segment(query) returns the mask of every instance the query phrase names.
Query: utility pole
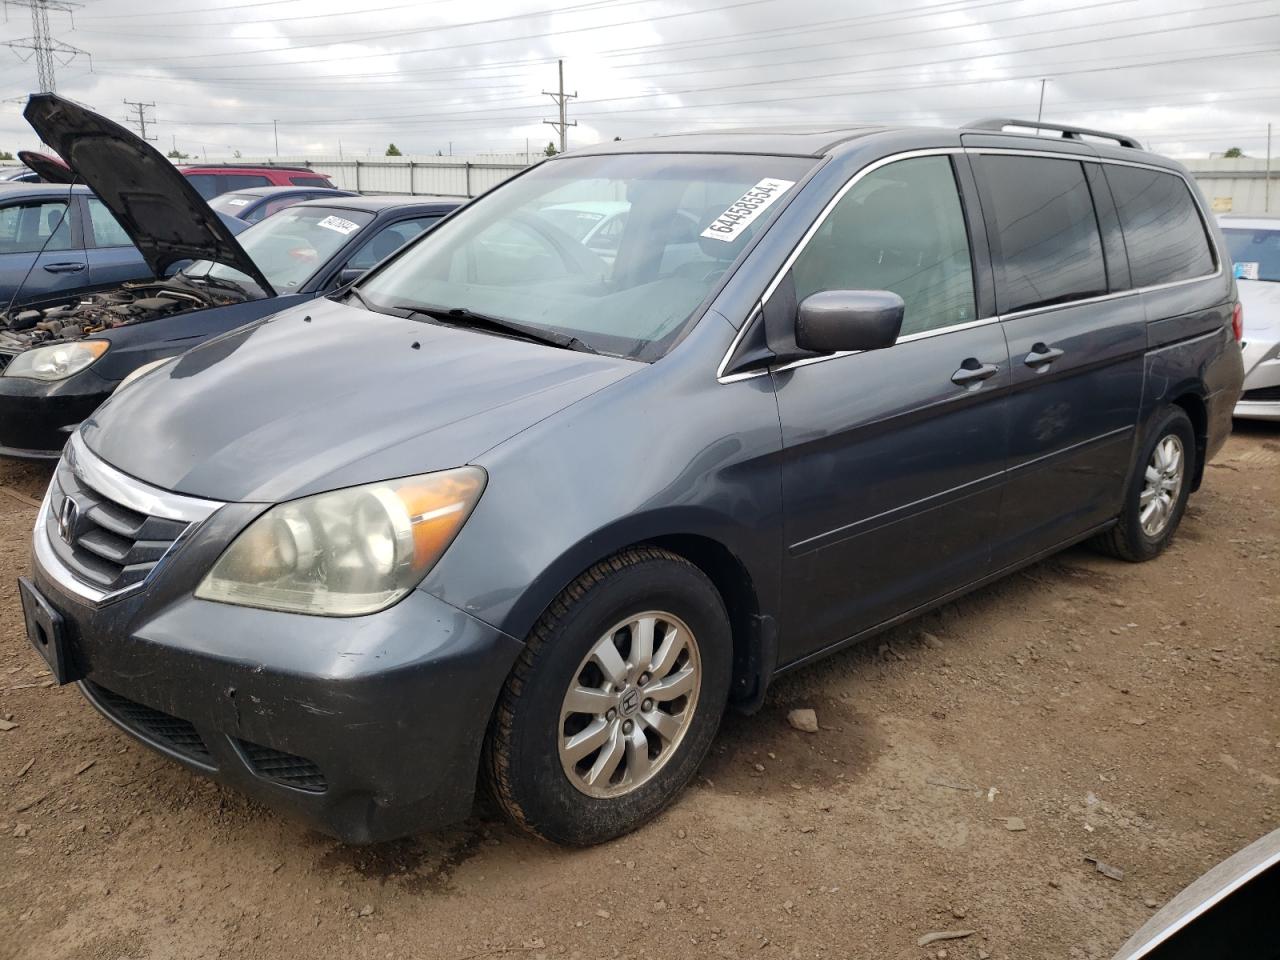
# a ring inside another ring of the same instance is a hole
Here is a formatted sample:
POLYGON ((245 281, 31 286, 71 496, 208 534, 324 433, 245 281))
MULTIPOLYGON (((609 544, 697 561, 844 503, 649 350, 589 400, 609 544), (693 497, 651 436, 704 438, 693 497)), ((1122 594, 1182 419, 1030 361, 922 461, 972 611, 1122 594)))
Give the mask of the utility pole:
POLYGON ((577 92, 566 94, 564 85, 563 59, 558 62, 559 81, 558 92, 542 91, 544 95, 550 96, 557 105, 559 110, 559 120, 543 120, 544 124, 550 125, 558 131, 560 139, 560 152, 564 152, 567 148, 567 127, 577 125, 576 121, 571 122, 567 121, 567 100, 579 98, 577 92))
POLYGON ((1266 161, 1264 179, 1264 212, 1269 212, 1270 206, 1271 159, 1272 151, 1272 124, 1268 122, 1267 129, 1267 134, 1266 161))
POLYGON ((74 0, 5 0, 6 4, 28 8, 31 12, 32 36, 2 43, 16 52, 23 50, 32 51, 24 56, 21 52, 17 54, 24 62, 34 57, 37 69, 37 79, 40 92, 49 93, 56 92, 55 71, 55 61, 67 65, 78 55, 90 56, 86 51, 55 39, 51 35, 48 14, 50 10, 71 14, 83 4, 74 0))
POLYGON ((275 146, 275 156, 279 157, 278 129, 278 121, 273 118, 273 131, 275 146))
POLYGON ((158 137, 147 134, 148 118, 145 111, 149 108, 154 109, 156 105, 152 102, 144 102, 128 101, 127 99, 122 102, 132 110, 134 116, 125 118, 127 123, 137 126, 140 132, 141 139, 153 141, 158 137))

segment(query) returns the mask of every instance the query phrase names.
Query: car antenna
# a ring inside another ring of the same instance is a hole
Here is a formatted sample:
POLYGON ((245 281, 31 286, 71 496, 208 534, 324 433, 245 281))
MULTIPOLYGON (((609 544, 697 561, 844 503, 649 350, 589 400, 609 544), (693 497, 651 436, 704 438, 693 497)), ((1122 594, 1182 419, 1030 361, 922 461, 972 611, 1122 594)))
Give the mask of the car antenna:
POLYGON ((66 220, 72 206, 74 186, 78 183, 78 177, 74 173, 68 185, 67 197, 63 211, 57 223, 33 258, 32 262, 15 288, 6 306, 5 313, 5 323, 12 329, 12 311, 15 303, 23 287, 51 241, 66 220))

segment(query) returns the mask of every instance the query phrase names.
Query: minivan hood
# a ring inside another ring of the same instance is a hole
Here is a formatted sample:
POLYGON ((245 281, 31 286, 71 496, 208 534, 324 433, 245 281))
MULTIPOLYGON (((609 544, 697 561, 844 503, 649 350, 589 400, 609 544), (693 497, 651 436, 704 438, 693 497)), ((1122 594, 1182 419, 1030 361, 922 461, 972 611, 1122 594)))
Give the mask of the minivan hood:
POLYGON ((323 299, 304 304, 202 344, 118 392, 80 428, 89 448, 116 468, 143 481, 168 490, 215 500, 277 502, 326 490, 459 466, 570 404, 645 366, 638 362, 589 354, 375 313, 323 299))
POLYGON ((211 260, 233 268, 251 277, 268 296, 275 295, 271 284, 183 174, 165 157, 124 127, 56 94, 31 94, 23 115, 39 136, 61 156, 77 179, 90 187, 115 216, 156 276, 165 276, 171 266, 185 260, 211 260))

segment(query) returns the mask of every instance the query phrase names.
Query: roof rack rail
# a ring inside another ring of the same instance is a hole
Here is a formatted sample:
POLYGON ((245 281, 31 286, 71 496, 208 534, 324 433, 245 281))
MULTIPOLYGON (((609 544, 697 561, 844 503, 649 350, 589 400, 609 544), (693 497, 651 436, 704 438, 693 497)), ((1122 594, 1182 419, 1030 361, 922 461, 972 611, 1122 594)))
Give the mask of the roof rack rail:
POLYGON ((194 169, 233 168, 255 169, 265 167, 287 171, 296 171, 315 172, 311 167, 297 163, 283 164, 267 160, 260 162, 231 162, 221 163, 211 162, 189 163, 181 163, 182 166, 194 169))
POLYGON ((984 118, 965 125, 965 129, 1003 131, 1010 127, 1015 127, 1033 130, 1044 130, 1058 132, 1064 139, 1081 140, 1085 135, 1114 141, 1120 146, 1140 150, 1144 149, 1140 141, 1127 135, 1087 128, 1058 124, 1042 121, 1035 121, 1005 118, 984 118))

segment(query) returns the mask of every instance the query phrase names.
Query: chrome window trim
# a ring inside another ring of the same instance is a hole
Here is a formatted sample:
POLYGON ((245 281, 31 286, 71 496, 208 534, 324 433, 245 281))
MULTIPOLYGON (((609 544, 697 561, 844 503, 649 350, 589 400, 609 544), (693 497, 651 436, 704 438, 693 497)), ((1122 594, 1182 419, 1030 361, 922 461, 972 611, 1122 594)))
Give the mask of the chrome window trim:
POLYGON ((863 351, 840 352, 793 361, 786 364, 728 375, 723 372, 748 330, 761 316, 765 304, 837 204, 864 176, 893 162, 925 156, 954 155, 1012 155, 1136 167, 1180 178, 1186 186, 1199 213, 1216 266, 1214 273, 1039 307, 988 316, 972 321, 901 337, 894 345, 992 323, 1051 312, 1076 306, 1115 300, 1214 279, 1223 275, 1223 257, 1207 227, 1212 221, 1205 210, 1199 192, 1185 173, 1147 162, 1065 152, 1004 147, 945 147, 907 151, 886 156, 857 171, 827 204, 773 277, 752 313, 740 328, 717 367, 716 375, 718 383, 727 384, 852 355, 863 351))
POLYGON ((174 493, 133 478, 107 463, 91 451, 77 432, 69 439, 64 457, 68 466, 78 478, 95 491, 120 505, 139 513, 178 521, 197 522, 205 519, 222 506, 220 502, 174 493))

